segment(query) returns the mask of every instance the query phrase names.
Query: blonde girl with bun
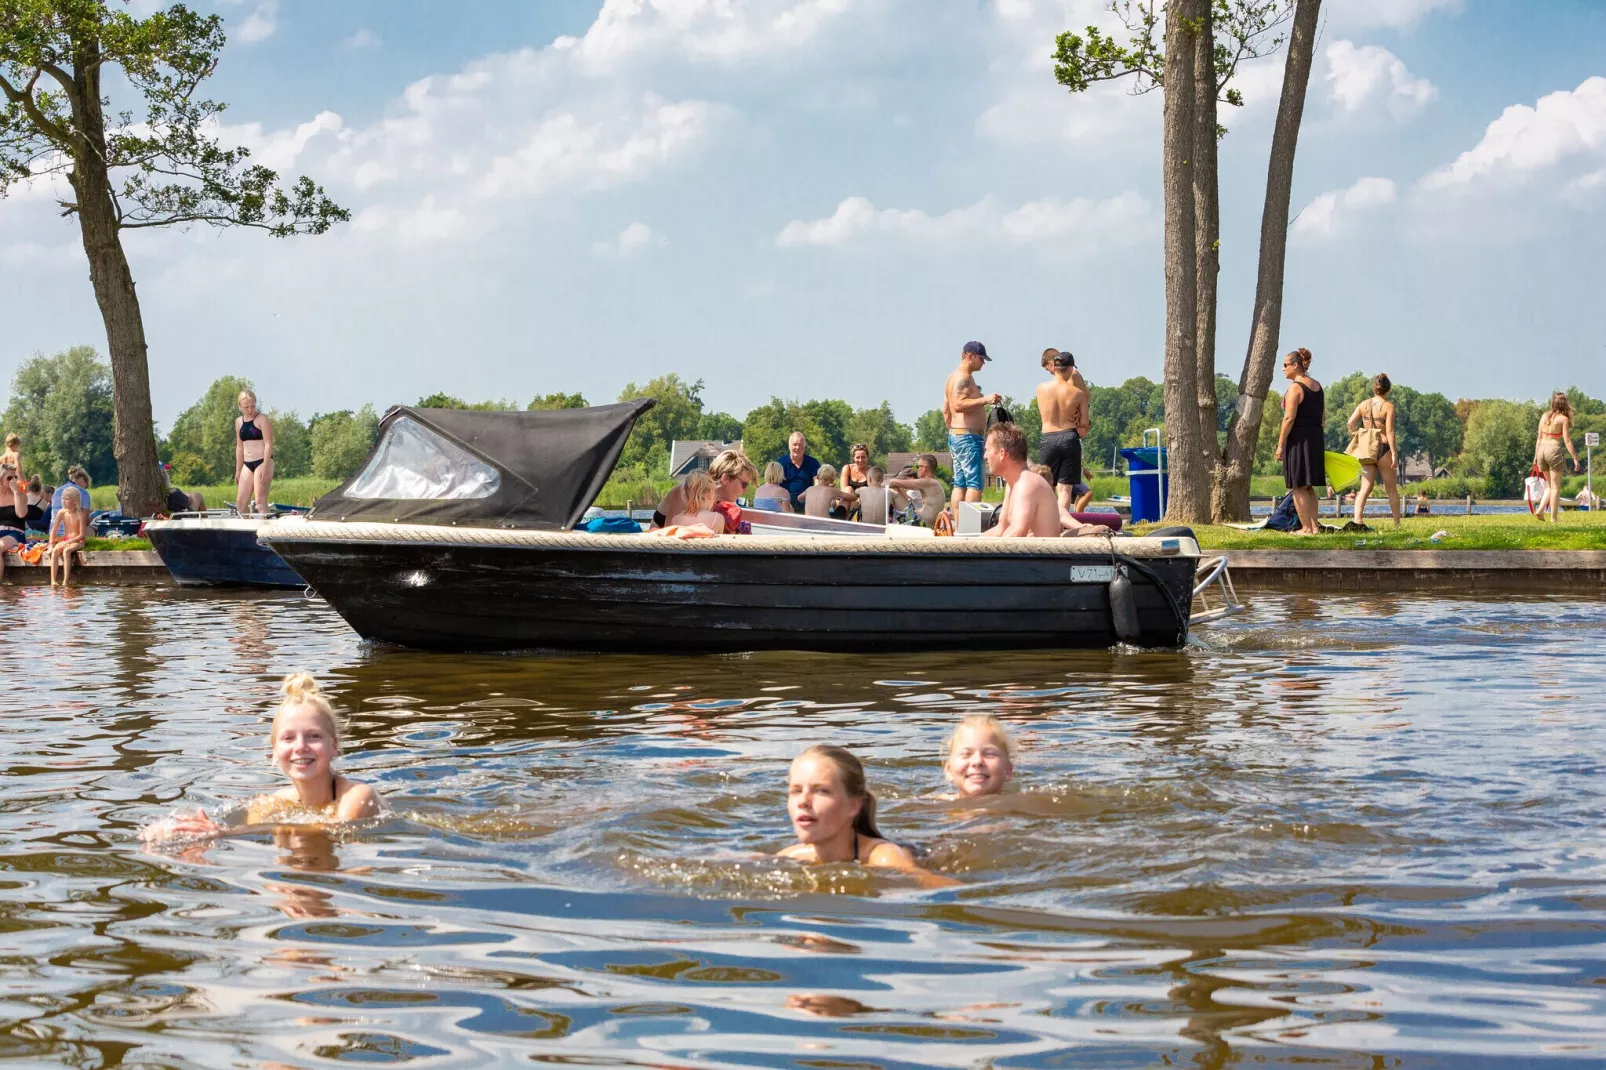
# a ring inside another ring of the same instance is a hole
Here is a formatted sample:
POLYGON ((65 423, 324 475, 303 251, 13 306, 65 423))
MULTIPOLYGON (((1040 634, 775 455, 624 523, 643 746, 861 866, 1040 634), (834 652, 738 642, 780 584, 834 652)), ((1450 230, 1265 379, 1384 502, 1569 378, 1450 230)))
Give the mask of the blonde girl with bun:
MULTIPOLYGON (((281 685, 282 698, 273 718, 269 739, 271 762, 292 781, 288 787, 253 800, 247 811, 246 824, 268 823, 299 815, 316 814, 340 823, 376 816, 380 810, 379 796, 367 785, 341 775, 332 768, 339 755, 340 729, 337 715, 328 698, 312 675, 304 672, 288 676, 281 685)), ((176 818, 145 831, 146 840, 216 834, 227 827, 211 819, 202 809, 194 815, 176 818)))

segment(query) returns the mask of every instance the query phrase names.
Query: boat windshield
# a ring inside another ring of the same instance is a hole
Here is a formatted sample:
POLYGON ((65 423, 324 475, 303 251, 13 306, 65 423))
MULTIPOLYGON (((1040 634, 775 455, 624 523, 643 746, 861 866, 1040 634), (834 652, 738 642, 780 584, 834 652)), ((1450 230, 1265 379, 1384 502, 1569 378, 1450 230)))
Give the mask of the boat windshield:
POLYGON ((489 497, 499 489, 500 474, 496 468, 408 417, 398 417, 388 425, 384 437, 360 475, 344 492, 351 498, 406 500, 435 499, 468 499, 489 497))

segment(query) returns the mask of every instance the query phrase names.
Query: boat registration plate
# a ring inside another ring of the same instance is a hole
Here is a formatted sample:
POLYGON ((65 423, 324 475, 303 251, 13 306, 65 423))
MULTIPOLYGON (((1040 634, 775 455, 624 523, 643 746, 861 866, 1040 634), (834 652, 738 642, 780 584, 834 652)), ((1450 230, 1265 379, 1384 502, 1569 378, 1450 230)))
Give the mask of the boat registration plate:
POLYGON ((1096 565, 1074 565, 1070 567, 1070 582, 1075 583, 1109 583, 1114 577, 1114 569, 1112 565, 1106 564, 1096 565))

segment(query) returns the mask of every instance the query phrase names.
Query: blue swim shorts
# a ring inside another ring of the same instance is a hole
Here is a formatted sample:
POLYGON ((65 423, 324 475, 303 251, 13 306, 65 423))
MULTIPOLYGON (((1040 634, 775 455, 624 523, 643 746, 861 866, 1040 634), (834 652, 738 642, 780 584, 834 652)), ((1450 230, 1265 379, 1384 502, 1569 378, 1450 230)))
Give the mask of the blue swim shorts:
POLYGON ((953 464, 954 488, 961 490, 970 489, 981 490, 983 486, 983 454, 984 436, 976 433, 955 433, 949 432, 947 440, 953 464))

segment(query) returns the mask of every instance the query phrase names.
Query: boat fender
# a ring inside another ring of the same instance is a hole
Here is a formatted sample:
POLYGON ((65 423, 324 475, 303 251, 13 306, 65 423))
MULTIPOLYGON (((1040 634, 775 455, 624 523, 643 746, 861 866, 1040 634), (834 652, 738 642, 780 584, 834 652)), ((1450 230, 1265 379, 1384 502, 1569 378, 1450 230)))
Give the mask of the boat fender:
POLYGON ((1108 585, 1112 627, 1117 639, 1126 642, 1136 642, 1140 636, 1140 626, 1132 583, 1129 577, 1127 564, 1117 564, 1113 577, 1108 585))

